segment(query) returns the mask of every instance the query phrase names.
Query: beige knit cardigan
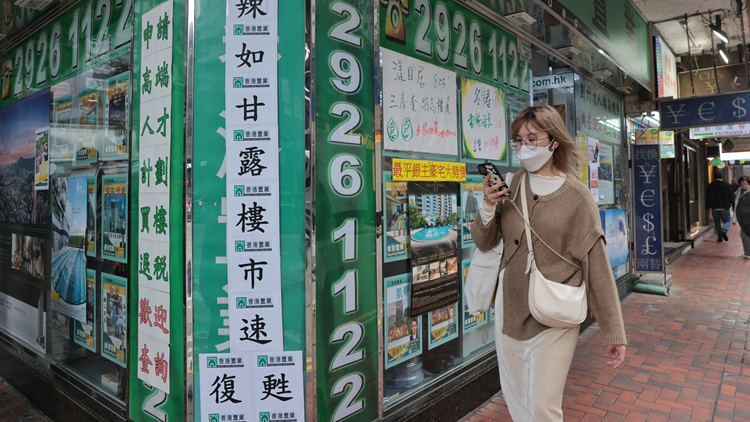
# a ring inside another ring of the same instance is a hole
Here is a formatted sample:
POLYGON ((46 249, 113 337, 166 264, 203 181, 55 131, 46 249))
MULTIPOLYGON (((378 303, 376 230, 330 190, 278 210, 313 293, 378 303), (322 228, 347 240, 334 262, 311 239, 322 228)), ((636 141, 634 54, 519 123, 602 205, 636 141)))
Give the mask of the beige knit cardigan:
MULTIPOLYGON (((570 175, 559 189, 551 194, 540 196, 532 192, 528 176, 525 183, 530 223, 536 233, 558 253, 582 268, 577 268, 562 260, 532 234, 533 247, 538 269, 549 280, 575 286, 586 283, 589 309, 599 323, 607 344, 626 344, 626 338, 618 294, 608 256, 598 208, 588 187, 570 175)), ((477 215, 471 229, 472 238, 479 250, 486 251, 496 246, 502 237, 505 245, 501 264, 505 271, 503 283, 503 333, 517 340, 529 340, 548 328, 534 319, 528 307, 528 293, 529 277, 526 273, 528 249, 524 228, 523 218, 508 199, 496 205, 495 216, 486 227, 482 224, 481 215, 477 215)), ((511 199, 519 189, 524 170, 520 170, 511 180, 511 199)), ((520 192, 514 203, 521 209, 520 192)))

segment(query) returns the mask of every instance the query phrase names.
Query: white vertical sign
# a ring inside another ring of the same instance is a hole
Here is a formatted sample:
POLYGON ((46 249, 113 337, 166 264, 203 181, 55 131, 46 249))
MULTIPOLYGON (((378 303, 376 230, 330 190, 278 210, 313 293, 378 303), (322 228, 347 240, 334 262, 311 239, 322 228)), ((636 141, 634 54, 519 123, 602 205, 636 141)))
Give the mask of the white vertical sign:
POLYGON ((227 2, 225 97, 227 134, 226 138, 227 258, 230 301, 230 350, 234 353, 241 351, 273 352, 283 350, 283 332, 281 322, 280 233, 279 210, 280 197, 279 184, 277 37, 278 1, 267 0, 255 2, 227 2))
POLYGON ((138 235, 139 245, 137 257, 138 261, 139 299, 138 349, 139 357, 138 378, 151 385, 169 394, 169 382, 170 342, 169 327, 171 316, 169 297, 169 247, 170 229, 169 225, 170 207, 171 126, 173 117, 172 102, 173 67, 172 58, 173 2, 170 0, 143 14, 140 56, 141 67, 139 77, 140 94, 139 159, 138 235))

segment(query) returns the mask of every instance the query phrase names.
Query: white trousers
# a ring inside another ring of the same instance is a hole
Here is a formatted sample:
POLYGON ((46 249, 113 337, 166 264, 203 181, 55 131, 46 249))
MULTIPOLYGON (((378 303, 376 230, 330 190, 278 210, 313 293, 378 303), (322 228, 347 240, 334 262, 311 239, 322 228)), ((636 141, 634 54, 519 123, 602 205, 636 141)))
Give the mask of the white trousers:
POLYGON ((504 270, 500 275, 496 300, 495 336, 501 386, 509 411, 514 422, 563 422, 562 402, 563 392, 578 338, 579 326, 565 329, 550 328, 531 339, 524 341, 516 340, 502 333, 503 318, 502 281, 504 270))

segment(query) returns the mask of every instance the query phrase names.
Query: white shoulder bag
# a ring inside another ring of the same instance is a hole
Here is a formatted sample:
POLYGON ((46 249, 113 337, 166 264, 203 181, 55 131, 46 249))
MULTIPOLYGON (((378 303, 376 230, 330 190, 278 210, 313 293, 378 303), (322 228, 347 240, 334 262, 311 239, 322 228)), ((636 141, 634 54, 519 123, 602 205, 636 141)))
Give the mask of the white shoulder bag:
MULTIPOLYGON (((480 313, 489 311, 495 298, 504 246, 502 238, 497 246, 485 252, 483 252, 477 248, 473 256, 466 279, 464 290, 469 311, 472 314, 480 313)), ((510 186, 513 174, 508 172, 506 175, 506 184, 510 186)))
MULTIPOLYGON (((525 185, 526 173, 524 173, 520 185, 520 192, 522 200, 523 216, 529 252, 526 272, 529 276, 529 282, 528 303, 531 314, 537 321, 544 325, 555 328, 567 328, 576 326, 583 322, 587 313, 587 300, 585 280, 580 287, 571 286, 547 280, 537 268, 534 256, 531 233, 533 232, 529 220, 525 185)), ((550 247, 534 232, 541 242, 562 259, 569 264, 580 269, 581 267, 568 260, 550 247)))

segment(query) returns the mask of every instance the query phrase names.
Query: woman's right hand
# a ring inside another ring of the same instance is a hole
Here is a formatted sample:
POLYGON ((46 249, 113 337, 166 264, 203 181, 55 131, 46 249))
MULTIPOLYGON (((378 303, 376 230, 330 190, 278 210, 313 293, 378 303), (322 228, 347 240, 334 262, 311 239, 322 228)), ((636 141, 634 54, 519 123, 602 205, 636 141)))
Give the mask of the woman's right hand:
POLYGON ((490 187, 489 183, 492 175, 491 173, 488 173, 484 180, 484 201, 489 205, 493 206, 502 200, 507 199, 509 195, 510 189, 506 187, 506 183, 502 182, 499 184, 490 187))

